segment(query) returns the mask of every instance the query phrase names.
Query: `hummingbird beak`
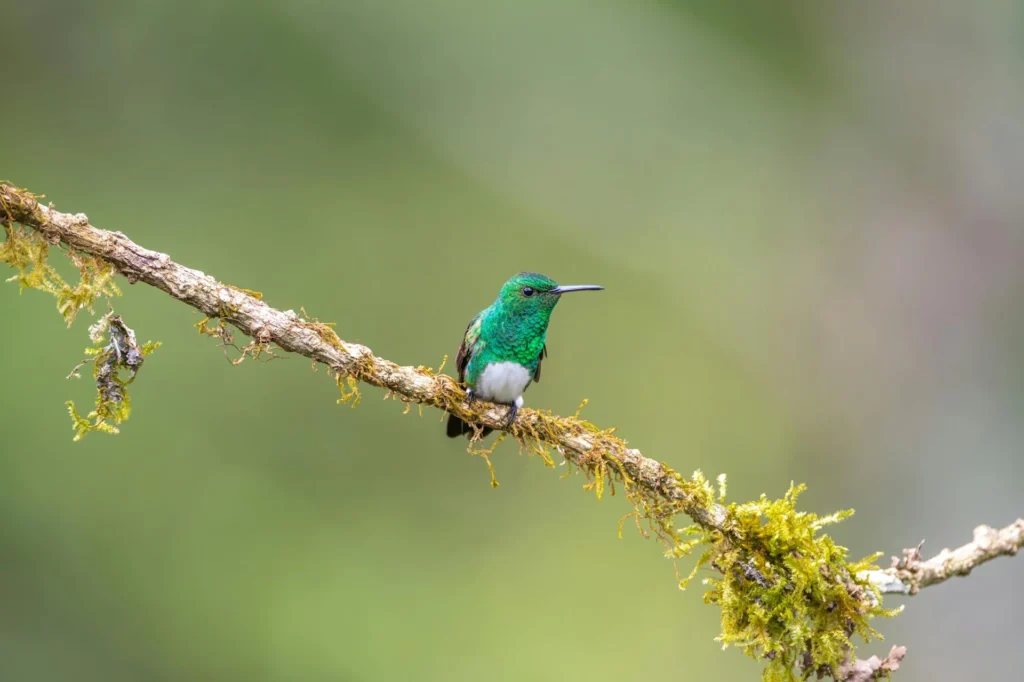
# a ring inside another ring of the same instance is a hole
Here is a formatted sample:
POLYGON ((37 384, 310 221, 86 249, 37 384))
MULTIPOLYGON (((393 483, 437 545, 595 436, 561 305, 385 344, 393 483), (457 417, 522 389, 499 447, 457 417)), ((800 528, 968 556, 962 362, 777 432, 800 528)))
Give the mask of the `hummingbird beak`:
POLYGON ((568 292, 592 290, 603 290, 605 287, 598 285, 561 285, 547 292, 550 293, 560 295, 568 292))

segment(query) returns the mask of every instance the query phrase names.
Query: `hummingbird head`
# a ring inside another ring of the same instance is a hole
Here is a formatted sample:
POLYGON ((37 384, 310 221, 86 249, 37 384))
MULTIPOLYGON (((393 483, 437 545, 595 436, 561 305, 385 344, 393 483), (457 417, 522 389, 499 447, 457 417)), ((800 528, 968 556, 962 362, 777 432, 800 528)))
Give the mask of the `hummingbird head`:
POLYGON ((563 294, 575 291, 600 290, 604 287, 597 285, 560 285, 549 277, 534 272, 522 272, 511 277, 503 286, 497 300, 499 306, 506 315, 517 317, 538 317, 545 321, 563 294))

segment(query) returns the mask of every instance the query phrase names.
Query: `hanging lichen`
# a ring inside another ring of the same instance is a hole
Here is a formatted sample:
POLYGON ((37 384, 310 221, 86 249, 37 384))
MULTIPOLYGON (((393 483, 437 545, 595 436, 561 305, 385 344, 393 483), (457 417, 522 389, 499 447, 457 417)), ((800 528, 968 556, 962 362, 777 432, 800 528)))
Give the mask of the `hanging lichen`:
POLYGON ((68 325, 72 324, 80 310, 88 309, 91 313, 93 304, 101 297, 119 296, 121 293, 115 282, 116 270, 108 263, 99 258, 68 251, 67 256, 80 272, 79 281, 73 285, 66 282, 48 261, 50 245, 37 231, 24 229, 13 223, 4 222, 6 239, 0 246, 0 262, 6 263, 18 272, 7 282, 18 282, 20 290, 35 289, 55 296, 58 310, 68 325))
MULTIPOLYGON (((119 432, 117 425, 128 419, 131 412, 131 403, 127 388, 135 379, 146 357, 160 346, 160 342, 148 342, 140 347, 136 340, 134 331, 125 325, 121 317, 108 313, 90 327, 90 337, 97 346, 86 349, 86 353, 91 359, 97 392, 94 409, 84 417, 80 415, 72 400, 66 403, 71 418, 76 442, 92 431, 114 434, 119 432), (109 340, 103 345, 104 334, 109 340), (127 377, 122 377, 121 371, 127 372, 127 377)), ((91 360, 87 358, 72 371, 67 378, 79 378, 78 370, 91 360)))

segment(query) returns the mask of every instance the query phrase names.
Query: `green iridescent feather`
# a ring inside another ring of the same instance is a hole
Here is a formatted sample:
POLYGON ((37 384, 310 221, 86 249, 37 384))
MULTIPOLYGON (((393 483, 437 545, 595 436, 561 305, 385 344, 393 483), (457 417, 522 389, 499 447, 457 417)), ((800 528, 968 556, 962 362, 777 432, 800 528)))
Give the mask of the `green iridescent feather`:
POLYGON ((543 295, 559 285, 544 275, 533 273, 520 273, 504 284, 495 302, 476 316, 467 330, 464 342, 470 355, 464 380, 472 388, 488 364, 498 362, 517 362, 528 370, 531 375, 538 373, 546 341, 546 334, 551 314, 560 297, 556 295, 543 295), (539 293, 528 297, 523 295, 522 290, 528 287, 539 293))

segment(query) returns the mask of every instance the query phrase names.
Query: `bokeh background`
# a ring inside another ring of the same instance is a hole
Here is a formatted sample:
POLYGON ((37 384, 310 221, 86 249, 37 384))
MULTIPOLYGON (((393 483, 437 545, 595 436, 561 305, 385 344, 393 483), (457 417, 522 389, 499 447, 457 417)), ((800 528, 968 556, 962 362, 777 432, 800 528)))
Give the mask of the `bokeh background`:
MULTIPOLYGON (((709 3, 696 1, 346 2, 141 1, 80 3, 33 0, 4 7, 1 176, 226 282, 264 292, 270 304, 337 322, 338 333, 400 363, 436 366, 454 353, 465 324, 517 270, 540 270, 565 283, 603 283, 608 290, 563 301, 553 319, 543 381, 527 393, 527 404, 569 414, 587 397, 584 415, 683 472, 728 473, 733 499, 781 495, 792 479, 810 484, 802 504, 819 514, 854 506, 858 514, 833 532, 854 554, 895 553, 925 537, 927 554, 968 541, 975 524, 1005 525, 1022 514, 1024 221, 1024 7, 1018 2, 709 3)), ((64 380, 88 342, 84 317, 67 331, 49 298, 1 287, 0 496, 0 680, 25 680, 501 680, 758 679, 759 665, 716 644, 718 611, 701 603, 699 584, 681 593, 657 543, 615 531, 628 506, 620 496, 597 503, 581 484, 504 445, 494 458, 501 487, 491 490, 485 464, 445 437, 439 413, 409 414, 370 387, 356 410, 337 405, 334 383, 301 358, 230 366, 214 340, 196 335, 197 314, 152 288, 132 286, 114 304, 142 338, 163 340, 133 388, 135 412, 118 437, 94 435, 74 444, 63 401, 89 404, 90 383, 64 380)), ((1019 671, 1024 560, 1002 560, 915 597, 864 655, 909 646, 900 681, 1007 679, 1019 671)))

